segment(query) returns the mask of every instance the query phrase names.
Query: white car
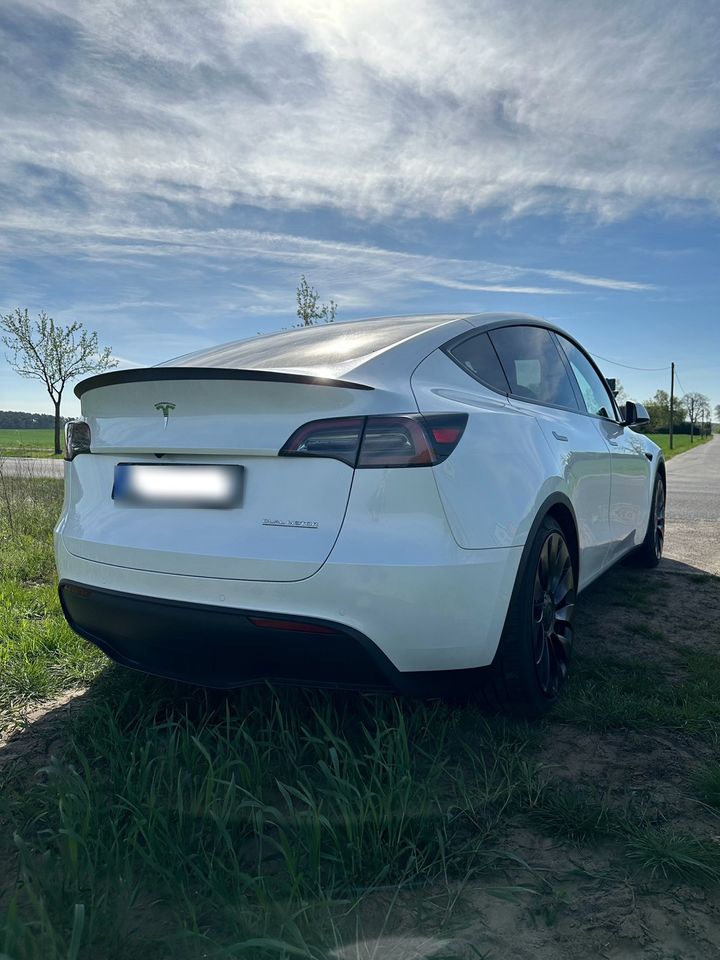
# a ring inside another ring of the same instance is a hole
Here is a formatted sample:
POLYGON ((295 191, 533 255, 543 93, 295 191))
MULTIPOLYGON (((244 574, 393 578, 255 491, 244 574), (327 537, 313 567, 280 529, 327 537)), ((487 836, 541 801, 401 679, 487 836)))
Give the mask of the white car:
POLYGON ((386 686, 421 695, 477 693, 496 706, 533 716, 555 701, 569 671, 576 594, 629 553, 650 567, 659 561, 664 533, 665 467, 659 446, 628 427, 648 420, 644 408, 628 402, 622 412, 592 359, 571 336, 541 320, 514 314, 391 317, 308 327, 218 346, 155 367, 102 373, 78 384, 83 417, 67 426, 66 497, 55 535, 62 607, 71 627, 121 663, 149 673, 226 689, 261 679, 369 688, 386 686))

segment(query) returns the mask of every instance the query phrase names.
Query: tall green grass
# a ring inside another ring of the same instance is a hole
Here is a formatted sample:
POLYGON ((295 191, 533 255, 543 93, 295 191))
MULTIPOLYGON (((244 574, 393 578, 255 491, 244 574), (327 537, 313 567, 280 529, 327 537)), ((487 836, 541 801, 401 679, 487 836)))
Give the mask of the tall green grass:
MULTIPOLYGON (((453 925, 465 891, 540 901, 555 890, 545 874, 526 863, 512 843, 513 830, 551 835, 578 860, 583 849, 609 847, 622 883, 636 870, 653 882, 716 883, 720 866, 713 842, 671 828, 664 808, 636 810, 631 803, 562 779, 555 768, 538 766, 537 749, 561 722, 580 730, 685 731, 716 742, 720 719, 720 664, 714 654, 691 651, 681 655, 670 678, 664 658, 655 663, 581 656, 569 693, 550 720, 534 726, 484 717, 478 709, 380 696, 257 686, 226 696, 148 678, 114 666, 66 627, 58 607, 51 551, 52 528, 62 503, 60 481, 0 477, 0 728, 7 735, 23 710, 76 684, 89 686, 59 723, 51 711, 29 728, 11 734, 12 762, 0 745, 0 956, 21 960, 164 960, 373 957, 377 938, 411 934, 432 942, 453 925)), ((717 803, 717 771, 711 763, 689 786, 713 818, 717 803)))
POLYGON ((65 623, 57 597, 56 576, 52 550, 52 532, 62 507, 63 487, 61 480, 34 478, 31 460, 21 476, 8 476, 0 460, 0 641, 0 732, 13 721, 20 710, 55 695, 73 685, 87 683, 103 666, 105 658, 74 634, 65 623))
POLYGON ((16 958, 65 958, 78 905, 82 907, 84 956, 126 957, 131 936, 134 957, 199 956, 201 947, 218 956, 321 956, 329 944, 346 941, 346 921, 363 925, 361 904, 433 886, 450 893, 457 884, 489 874, 503 857, 500 846, 504 817, 517 800, 528 772, 522 729, 489 724, 480 715, 456 712, 439 704, 404 704, 388 697, 255 688, 213 703, 205 694, 111 673, 98 684, 93 700, 74 719, 64 755, 47 765, 42 786, 7 801, 8 815, 19 825, 15 839, 22 885, 13 897, 4 950, 16 958))

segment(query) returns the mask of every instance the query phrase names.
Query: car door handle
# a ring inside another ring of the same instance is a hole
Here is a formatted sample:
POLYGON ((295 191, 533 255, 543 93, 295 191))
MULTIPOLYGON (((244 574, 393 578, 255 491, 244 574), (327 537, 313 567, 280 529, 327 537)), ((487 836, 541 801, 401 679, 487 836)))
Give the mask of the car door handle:
POLYGON ((554 429, 552 432, 555 438, 558 440, 567 442, 568 441, 568 437, 560 434, 556 431, 554 429))
POLYGON ((610 439, 607 440, 608 444, 609 444, 616 447, 620 445, 619 444, 617 441, 610 439))

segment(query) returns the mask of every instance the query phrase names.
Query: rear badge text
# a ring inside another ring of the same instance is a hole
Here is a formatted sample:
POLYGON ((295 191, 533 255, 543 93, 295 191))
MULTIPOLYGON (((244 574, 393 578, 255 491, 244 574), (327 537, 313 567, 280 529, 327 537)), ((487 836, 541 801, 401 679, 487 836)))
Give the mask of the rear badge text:
POLYGON ((308 529, 318 529, 318 522, 314 521, 298 520, 283 520, 264 518, 261 525, 284 527, 288 527, 308 529))

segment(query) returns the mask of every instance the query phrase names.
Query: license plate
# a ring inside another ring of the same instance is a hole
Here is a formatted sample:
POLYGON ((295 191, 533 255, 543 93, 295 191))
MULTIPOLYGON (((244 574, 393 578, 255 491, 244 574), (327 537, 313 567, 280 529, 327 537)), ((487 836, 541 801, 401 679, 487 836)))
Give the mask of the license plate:
POLYGON ((112 498, 117 502, 139 506, 225 509, 240 505, 243 489, 243 467, 238 465, 178 464, 117 464, 115 468, 112 498))

